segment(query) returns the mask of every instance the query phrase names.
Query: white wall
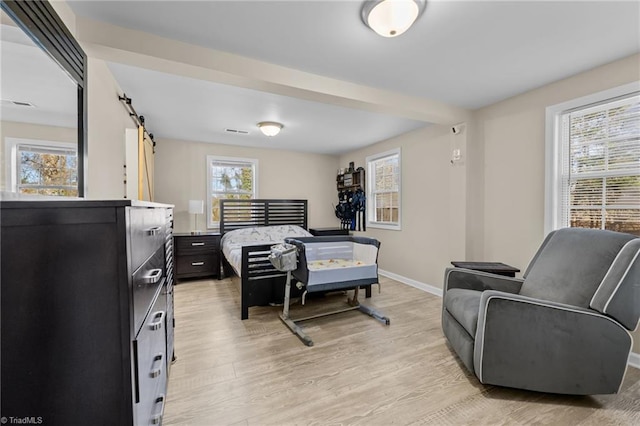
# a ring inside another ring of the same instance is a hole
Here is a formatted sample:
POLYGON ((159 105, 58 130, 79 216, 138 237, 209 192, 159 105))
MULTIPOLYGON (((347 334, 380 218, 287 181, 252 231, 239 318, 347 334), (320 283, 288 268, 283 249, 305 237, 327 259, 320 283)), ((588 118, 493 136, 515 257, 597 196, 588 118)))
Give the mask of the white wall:
MULTIPOLYGON (((370 229, 365 233, 382 241, 379 263, 381 269, 424 284, 441 287, 444 270, 452 259, 503 261, 524 271, 544 236, 545 110, 548 106, 640 79, 640 55, 635 55, 475 111, 466 124, 462 139, 451 135, 449 127, 435 126, 410 133, 340 157, 340 168, 355 160, 356 166, 365 166, 365 156, 398 147, 402 148, 402 231, 370 229), (450 166, 451 148, 462 147, 462 164, 450 166)), ((640 330, 634 334, 634 352, 640 353, 640 330)))
POLYGON ((124 180, 125 149, 126 129, 136 128, 126 109, 118 97, 122 92, 104 61, 88 57, 88 145, 87 152, 89 160, 88 167, 87 198, 121 199, 125 197, 126 190, 124 180))
POLYGON ((470 191, 484 194, 484 230, 479 232, 484 234, 483 251, 486 260, 499 260, 524 269, 544 237, 545 111, 546 107, 634 81, 640 80, 640 55, 635 55, 554 83, 481 109, 474 113, 477 129, 471 142, 479 147, 476 153, 484 163, 483 174, 479 179, 471 179, 470 191))
MULTIPOLYGON (((197 199, 206 200, 206 155, 212 155, 258 159, 258 198, 308 199, 309 227, 337 226, 339 223, 334 214, 332 204, 337 204, 337 194, 335 186, 336 171, 338 167, 337 158, 333 156, 276 150, 239 147, 228 145, 159 139, 157 143, 155 162, 155 193, 156 201, 175 205, 174 215, 176 232, 187 232, 194 228, 194 217, 187 212, 187 203, 189 199, 197 199)), ((198 217, 199 228, 203 230, 204 218, 198 217)))
MULTIPOLYGON (((544 237, 545 111, 546 107, 597 92, 640 80, 640 54, 629 57, 557 82, 476 111, 475 118, 477 128, 471 143, 476 145, 474 153, 485 166, 479 170, 474 170, 469 189, 470 193, 483 194, 483 204, 474 204, 483 208, 484 223, 474 223, 469 235, 483 235, 482 250, 475 254, 489 261, 502 261, 524 270, 544 237)), ((634 352, 640 353, 640 332, 635 332, 634 352)))
POLYGON ((464 260, 466 248, 465 235, 466 231, 466 166, 462 164, 451 166, 451 150, 453 146, 460 147, 465 155, 466 133, 454 136, 451 132, 451 125, 426 127, 348 154, 340 156, 340 167, 346 167, 352 160, 356 167, 366 167, 365 160, 367 156, 400 147, 401 151, 401 186, 402 190, 401 207, 401 231, 367 228, 367 232, 362 234, 376 238, 381 242, 379 265, 381 269, 430 286, 442 287, 444 269, 449 266, 451 260, 464 260))

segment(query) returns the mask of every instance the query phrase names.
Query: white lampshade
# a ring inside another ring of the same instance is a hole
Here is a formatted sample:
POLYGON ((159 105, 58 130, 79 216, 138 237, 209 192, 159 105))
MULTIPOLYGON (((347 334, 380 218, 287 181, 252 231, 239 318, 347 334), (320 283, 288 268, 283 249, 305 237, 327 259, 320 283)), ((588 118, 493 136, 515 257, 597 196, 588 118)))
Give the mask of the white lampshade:
POLYGON ((274 122, 261 122, 257 124, 257 125, 265 136, 274 136, 278 134, 283 127, 284 126, 280 123, 274 122))
POLYGON ((193 214, 203 214, 204 212, 204 201, 202 200, 189 200, 188 203, 188 213, 193 214))
POLYGON ((407 31, 415 21, 424 9, 425 4, 425 0, 376 0, 365 2, 362 12, 362 17, 365 23, 378 34, 385 37, 395 37, 407 31))

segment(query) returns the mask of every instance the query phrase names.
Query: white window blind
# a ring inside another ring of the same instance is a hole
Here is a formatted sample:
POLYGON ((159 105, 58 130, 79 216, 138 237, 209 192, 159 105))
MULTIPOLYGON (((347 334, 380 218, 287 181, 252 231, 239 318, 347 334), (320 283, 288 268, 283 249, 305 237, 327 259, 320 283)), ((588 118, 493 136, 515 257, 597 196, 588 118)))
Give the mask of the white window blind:
POLYGON ((208 186, 208 206, 210 206, 210 211, 208 223, 209 227, 215 227, 219 226, 220 215, 219 202, 220 199, 249 199, 256 198, 257 190, 256 184, 257 168, 258 161, 253 159, 207 156, 208 186))
POLYGON ((561 139, 560 218, 561 225, 565 226, 607 229, 640 235, 640 95, 636 94, 564 112, 560 117, 561 127, 560 135, 561 139))
POLYGON ((368 204, 368 226, 374 227, 393 229, 400 229, 401 215, 401 171, 400 150, 396 149, 391 151, 368 157, 367 156, 368 174, 368 192, 367 196, 368 204))

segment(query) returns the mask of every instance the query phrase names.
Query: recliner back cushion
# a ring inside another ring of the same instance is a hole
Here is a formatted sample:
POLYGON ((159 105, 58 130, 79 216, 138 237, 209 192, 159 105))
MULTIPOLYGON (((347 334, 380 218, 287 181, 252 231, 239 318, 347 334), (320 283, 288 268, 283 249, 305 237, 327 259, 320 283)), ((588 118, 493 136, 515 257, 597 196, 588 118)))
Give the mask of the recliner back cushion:
POLYGON ((591 300, 619 251, 629 241, 635 237, 631 235, 610 231, 580 228, 565 228, 556 231, 537 255, 527 269, 528 273, 520 292, 522 295, 581 307, 588 308, 591 300))
POLYGON ((591 300, 590 307, 617 320, 629 330, 633 330, 637 327, 640 316, 640 237, 628 242, 618 254, 607 274, 591 300))

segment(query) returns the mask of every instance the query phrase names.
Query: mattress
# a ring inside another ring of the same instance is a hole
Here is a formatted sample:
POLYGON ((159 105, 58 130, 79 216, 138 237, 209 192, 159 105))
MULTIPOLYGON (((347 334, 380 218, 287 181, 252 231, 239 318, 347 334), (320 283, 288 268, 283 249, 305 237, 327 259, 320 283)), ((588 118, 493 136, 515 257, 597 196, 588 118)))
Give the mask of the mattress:
POLYGON ((222 251, 225 257, 236 273, 240 278, 242 267, 242 246, 267 245, 272 245, 282 243, 286 237, 309 237, 312 235, 302 227, 294 225, 278 225, 276 226, 253 227, 237 229, 226 233, 222 236, 221 243, 222 251))

